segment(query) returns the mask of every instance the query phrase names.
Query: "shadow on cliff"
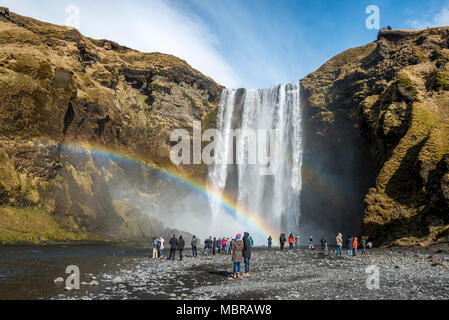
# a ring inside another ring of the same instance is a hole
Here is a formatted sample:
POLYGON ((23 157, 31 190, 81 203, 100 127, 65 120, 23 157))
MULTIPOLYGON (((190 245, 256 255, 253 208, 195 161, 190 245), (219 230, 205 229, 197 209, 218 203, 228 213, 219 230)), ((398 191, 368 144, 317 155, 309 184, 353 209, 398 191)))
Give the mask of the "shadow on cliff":
POLYGON ((386 186, 385 192, 389 197, 402 204, 407 205, 411 205, 414 201, 418 191, 422 188, 422 179, 419 174, 420 170, 420 165, 418 159, 420 153, 422 149, 426 144, 430 136, 428 136, 409 149, 407 151, 399 167, 392 176, 386 186))
POLYGON ((365 224, 362 231, 364 235, 368 235, 369 240, 373 242, 375 246, 380 246, 391 243, 398 239, 415 237, 422 238, 429 236, 430 233, 428 228, 423 227, 427 217, 419 213, 415 215, 407 218, 405 217, 401 217, 384 224, 371 222, 365 224), (375 234, 375 238, 371 236, 375 234))

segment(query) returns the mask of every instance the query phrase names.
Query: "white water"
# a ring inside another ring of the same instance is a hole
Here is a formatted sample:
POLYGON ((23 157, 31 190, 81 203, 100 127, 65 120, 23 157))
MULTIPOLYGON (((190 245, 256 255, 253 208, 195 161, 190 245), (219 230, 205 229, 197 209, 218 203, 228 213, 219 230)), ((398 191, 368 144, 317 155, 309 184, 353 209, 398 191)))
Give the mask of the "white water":
MULTIPOLYGON (((299 94, 299 84, 285 84, 269 89, 257 90, 231 89, 223 91, 219 107, 217 119, 217 129, 224 133, 226 129, 279 129, 277 172, 273 175, 259 175, 259 164, 214 164, 209 167, 209 183, 213 189, 231 196, 237 203, 239 208, 246 208, 250 215, 250 222, 256 218, 261 219, 269 226, 272 239, 277 239, 280 233, 295 233, 299 231, 302 156, 302 139, 301 112, 299 94)), ((210 204, 212 211, 212 226, 210 234, 220 236, 224 235, 229 236, 248 231, 252 234, 256 243, 265 245, 267 236, 256 226, 237 215, 231 215, 218 203, 211 199, 210 204)), ((229 138, 226 134, 224 139, 218 143, 216 149, 224 160, 231 151, 229 138)), ((248 145, 256 142, 243 137, 244 144, 237 145, 235 153, 248 159, 248 145)), ((265 154, 269 154, 267 143, 265 154)))

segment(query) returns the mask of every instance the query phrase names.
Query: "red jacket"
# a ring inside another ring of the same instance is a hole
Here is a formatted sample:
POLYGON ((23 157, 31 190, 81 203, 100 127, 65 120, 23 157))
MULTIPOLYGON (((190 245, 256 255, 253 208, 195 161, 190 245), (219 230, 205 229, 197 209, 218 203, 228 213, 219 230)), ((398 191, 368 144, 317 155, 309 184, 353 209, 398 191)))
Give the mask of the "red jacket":
POLYGON ((288 240, 290 244, 293 244, 294 242, 294 237, 289 237, 288 240))
POLYGON ((358 247, 358 240, 356 236, 353 241, 353 249, 357 249, 358 247))

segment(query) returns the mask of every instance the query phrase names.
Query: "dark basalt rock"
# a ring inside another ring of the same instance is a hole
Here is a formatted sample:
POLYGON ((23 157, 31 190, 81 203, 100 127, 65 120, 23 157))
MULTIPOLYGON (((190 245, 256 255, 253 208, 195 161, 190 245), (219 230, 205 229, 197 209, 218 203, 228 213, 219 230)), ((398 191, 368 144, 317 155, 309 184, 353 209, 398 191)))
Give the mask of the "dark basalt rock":
POLYGON ((301 81, 303 93, 305 140, 305 161, 312 163, 318 173, 313 177, 304 172, 303 209, 303 221, 332 231, 366 235, 377 245, 425 245, 446 240, 449 228, 447 193, 447 180, 446 155, 449 151, 449 116, 447 112, 449 97, 445 92, 449 88, 446 63, 449 53, 447 49, 448 27, 422 30, 380 30, 377 41, 362 47, 350 49, 335 57, 301 81), (329 178, 335 188, 323 187, 322 176, 329 178), (363 209, 364 213, 361 231, 355 221, 360 221, 363 209))

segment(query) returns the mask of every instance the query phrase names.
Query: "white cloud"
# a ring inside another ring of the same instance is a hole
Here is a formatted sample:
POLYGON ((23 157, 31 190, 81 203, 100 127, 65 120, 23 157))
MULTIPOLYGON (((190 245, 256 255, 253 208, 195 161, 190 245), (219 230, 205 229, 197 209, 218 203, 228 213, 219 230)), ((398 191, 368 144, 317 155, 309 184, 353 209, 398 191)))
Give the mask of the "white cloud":
POLYGON ((414 28, 419 29, 423 29, 429 27, 449 26, 449 6, 447 6, 443 8, 438 12, 437 12, 433 18, 425 20, 412 20, 408 21, 408 24, 414 28))
POLYGON ((115 41, 123 45, 145 52, 151 52, 156 51, 171 54, 185 60, 192 66, 219 83, 229 87, 234 87, 242 85, 241 80, 235 71, 217 49, 218 40, 201 20, 184 8, 172 1, 166 0, 124 1, 89 1, 85 0, 73 1, 45 1, 17 0, 0 1, 1 6, 5 6, 18 13, 58 24, 64 24, 66 18, 65 7, 74 4, 80 7, 80 30, 84 35, 94 38, 103 38, 115 41))

